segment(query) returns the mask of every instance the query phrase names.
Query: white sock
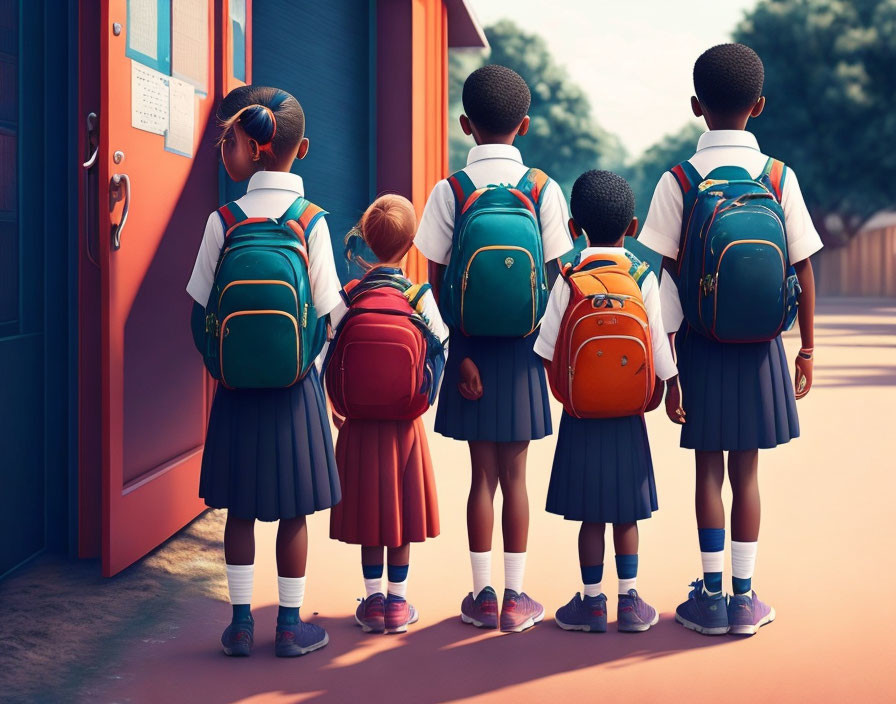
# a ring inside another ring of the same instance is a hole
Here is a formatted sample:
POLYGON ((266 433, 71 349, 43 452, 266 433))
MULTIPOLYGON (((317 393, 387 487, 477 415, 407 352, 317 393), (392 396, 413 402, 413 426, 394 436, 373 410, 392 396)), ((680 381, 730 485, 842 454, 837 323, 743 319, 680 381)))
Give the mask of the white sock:
POLYGON ((525 570, 526 556, 526 552, 514 553, 504 552, 505 581, 505 588, 518 593, 522 592, 524 574, 525 570))
POLYGON ((388 594, 398 597, 405 598, 407 590, 407 578, 403 582, 396 582, 388 581, 388 594))
POLYGON ((364 582, 366 593, 366 597, 370 597, 374 594, 378 593, 382 591, 382 576, 377 578, 369 579, 365 578, 364 582))
POLYGON ((254 564, 244 565, 232 565, 226 564, 226 570, 230 601, 234 605, 251 604, 253 588, 254 570, 254 564))
POLYGON ((758 542, 741 542, 732 540, 731 544, 732 548, 732 577, 740 579, 751 579, 754 571, 757 553, 758 542))
POLYGON ((627 595, 630 589, 636 589, 636 584, 637 578, 623 579, 618 579, 618 595, 627 595))
POLYGON ((470 556, 472 568, 473 586, 473 598, 475 599, 486 586, 490 586, 491 580, 491 551, 479 552, 474 552, 470 551, 470 556))
POLYGON ((300 608, 303 604, 305 589, 306 577, 292 578, 278 576, 279 606, 288 607, 300 608))
POLYGON ((602 584, 603 583, 599 582, 595 584, 584 584, 584 595, 587 597, 594 597, 599 596, 602 592, 602 584))
MULTIPOLYGON (((724 550, 712 552, 701 552, 701 558, 702 568, 704 573, 719 572, 724 572, 724 550)), ((714 594, 718 593, 707 590, 704 583, 703 591, 708 594, 714 594)))

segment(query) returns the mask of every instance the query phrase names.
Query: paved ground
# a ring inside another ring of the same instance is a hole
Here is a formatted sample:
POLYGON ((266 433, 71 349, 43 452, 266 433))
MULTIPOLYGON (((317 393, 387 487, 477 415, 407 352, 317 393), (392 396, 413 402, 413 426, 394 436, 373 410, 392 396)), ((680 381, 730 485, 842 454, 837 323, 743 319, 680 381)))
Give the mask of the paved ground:
MULTIPOLYGON (((751 639, 703 637, 678 627, 671 615, 700 569, 692 506, 692 456, 677 447, 677 430, 657 412, 649 418, 661 510, 642 525, 640 592, 663 612, 659 625, 649 633, 595 635, 561 632, 550 619, 521 636, 485 633, 460 624, 456 610, 470 583, 463 513, 469 461, 464 446, 431 434, 442 516, 442 536, 412 551, 409 597, 421 612, 421 621, 404 636, 364 636, 349 618, 362 591, 358 549, 327 540, 327 514, 311 518, 311 555, 304 613, 329 629, 331 642, 324 650, 296 660, 278 660, 272 655, 276 594, 272 525, 259 525, 255 599, 256 648, 252 658, 234 661, 221 655, 217 640, 229 616, 229 606, 210 594, 219 593, 223 570, 209 577, 210 589, 169 591, 173 603, 157 618, 144 618, 76 661, 60 689, 44 694, 47 701, 148 702, 346 702, 354 699, 391 702, 508 701, 518 702, 620 700, 629 702, 894 701, 896 646, 890 632, 896 624, 896 602, 888 593, 896 575, 891 504, 896 485, 893 443, 896 396, 896 302, 840 301, 819 305, 815 389, 799 404, 803 436, 789 445, 760 455, 764 516, 755 586, 778 611, 778 620, 751 639)), ((580 589, 575 540, 577 526, 542 511, 554 443, 549 439, 532 444, 529 464, 532 517, 526 589, 552 611, 580 589)), ((125 601, 111 601, 110 610, 131 608, 133 592, 125 601)), ((496 553, 495 587, 502 587, 500 553, 496 553)), ((786 343, 792 358, 800 342, 789 336, 786 343)), ((606 583, 612 586, 615 577, 610 558, 606 583)), ((209 513, 202 524, 219 523, 221 517, 209 513)), ((216 549, 196 541, 195 550, 216 549)))

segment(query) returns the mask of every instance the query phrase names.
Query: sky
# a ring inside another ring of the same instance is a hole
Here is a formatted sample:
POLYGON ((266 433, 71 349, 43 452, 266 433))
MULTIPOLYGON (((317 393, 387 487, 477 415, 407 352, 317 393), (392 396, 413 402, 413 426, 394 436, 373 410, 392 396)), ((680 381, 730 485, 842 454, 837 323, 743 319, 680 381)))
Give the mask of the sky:
POLYGON ((689 0, 682 2, 667 0, 466 0, 484 27, 502 19, 511 19, 528 32, 540 34, 546 41, 557 62, 565 67, 590 98, 596 118, 603 127, 618 135, 633 158, 667 134, 676 131, 689 121, 700 124, 690 111, 689 99, 693 92, 691 73, 694 61, 704 49, 730 40, 731 31, 757 0, 689 0))

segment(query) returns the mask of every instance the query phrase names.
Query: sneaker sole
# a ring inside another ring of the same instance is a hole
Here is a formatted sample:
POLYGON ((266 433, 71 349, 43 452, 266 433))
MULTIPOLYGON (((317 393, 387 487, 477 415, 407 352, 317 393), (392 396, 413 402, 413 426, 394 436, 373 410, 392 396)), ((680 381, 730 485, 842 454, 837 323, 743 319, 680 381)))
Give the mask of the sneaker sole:
POLYGON ((729 633, 733 635, 755 635, 758 631, 759 628, 772 622, 775 620, 776 614, 774 608, 771 608, 769 614, 758 623, 754 625, 752 624, 730 626, 729 633))
POLYGON ((391 628, 387 627, 385 630, 385 634, 394 634, 403 633, 407 631, 408 626, 415 623, 419 620, 419 616, 415 610, 409 621, 400 625, 391 628))
POLYGON ((537 623, 543 620, 544 616, 544 609, 535 617, 531 617, 517 626, 506 628, 502 626, 500 630, 507 633, 519 633, 531 628, 537 623))
POLYGON ((242 646, 234 648, 230 648, 222 646, 224 654, 230 657, 249 657, 251 650, 251 646, 244 647, 242 646))
POLYGON ((358 618, 356 613, 354 617, 355 619, 356 625, 360 626, 365 633, 383 633, 386 628, 374 628, 365 624, 358 618))
POLYGON ((620 632, 644 632, 648 630, 659 622, 659 612, 656 613, 652 621, 648 623, 642 622, 635 624, 630 624, 622 625, 617 622, 617 630, 620 632))
POLYGON ((568 631, 575 631, 595 633, 605 633, 607 630, 606 626, 600 627, 593 627, 587 624, 575 625, 566 624, 555 617, 555 623, 562 629, 568 631))
POLYGON ((686 620, 676 613, 675 618, 676 621, 687 629, 695 631, 704 635, 723 635, 729 633, 729 626, 707 628, 686 620))
POLYGON ((497 623, 493 624, 487 624, 467 616, 461 612, 461 619, 463 623, 474 626, 478 628, 485 629, 495 629, 499 626, 497 623))
POLYGON ((304 647, 293 645, 288 648, 275 648, 275 655, 278 657, 297 657, 302 656, 314 651, 322 648, 328 644, 329 640, 328 634, 325 634, 324 638, 317 643, 304 647))

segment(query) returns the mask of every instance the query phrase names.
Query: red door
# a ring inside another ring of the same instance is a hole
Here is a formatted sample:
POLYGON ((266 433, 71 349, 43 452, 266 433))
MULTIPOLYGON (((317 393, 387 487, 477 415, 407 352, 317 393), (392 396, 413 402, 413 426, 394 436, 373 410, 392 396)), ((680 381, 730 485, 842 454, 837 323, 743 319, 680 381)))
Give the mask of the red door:
MULTIPOLYGON (((189 328, 191 302, 185 290, 208 214, 217 207, 217 163, 213 104, 220 84, 215 58, 217 24, 213 0, 198 5, 208 13, 207 21, 197 17, 196 3, 150 3, 150 23, 154 12, 160 58, 164 59, 165 8, 180 7, 170 18, 171 35, 205 26, 208 40, 191 43, 192 50, 206 46, 206 94, 193 94, 193 136, 190 157, 165 149, 165 136, 131 126, 135 104, 145 118, 164 95, 158 82, 165 69, 148 75, 141 60, 130 58, 128 32, 134 32, 130 45, 151 54, 152 33, 145 27, 128 27, 128 0, 100 0, 100 91, 98 177, 99 216, 97 253, 101 272, 101 332, 102 564, 105 577, 117 573, 163 542, 205 508, 197 493, 202 450, 211 388, 200 357, 193 346, 189 328), (138 79, 153 78, 147 92, 136 96, 138 79)), ((141 19, 132 0, 132 22, 141 19)), ((204 64, 193 54, 190 67, 204 64)), ((185 104, 181 90, 179 105, 185 104)))

